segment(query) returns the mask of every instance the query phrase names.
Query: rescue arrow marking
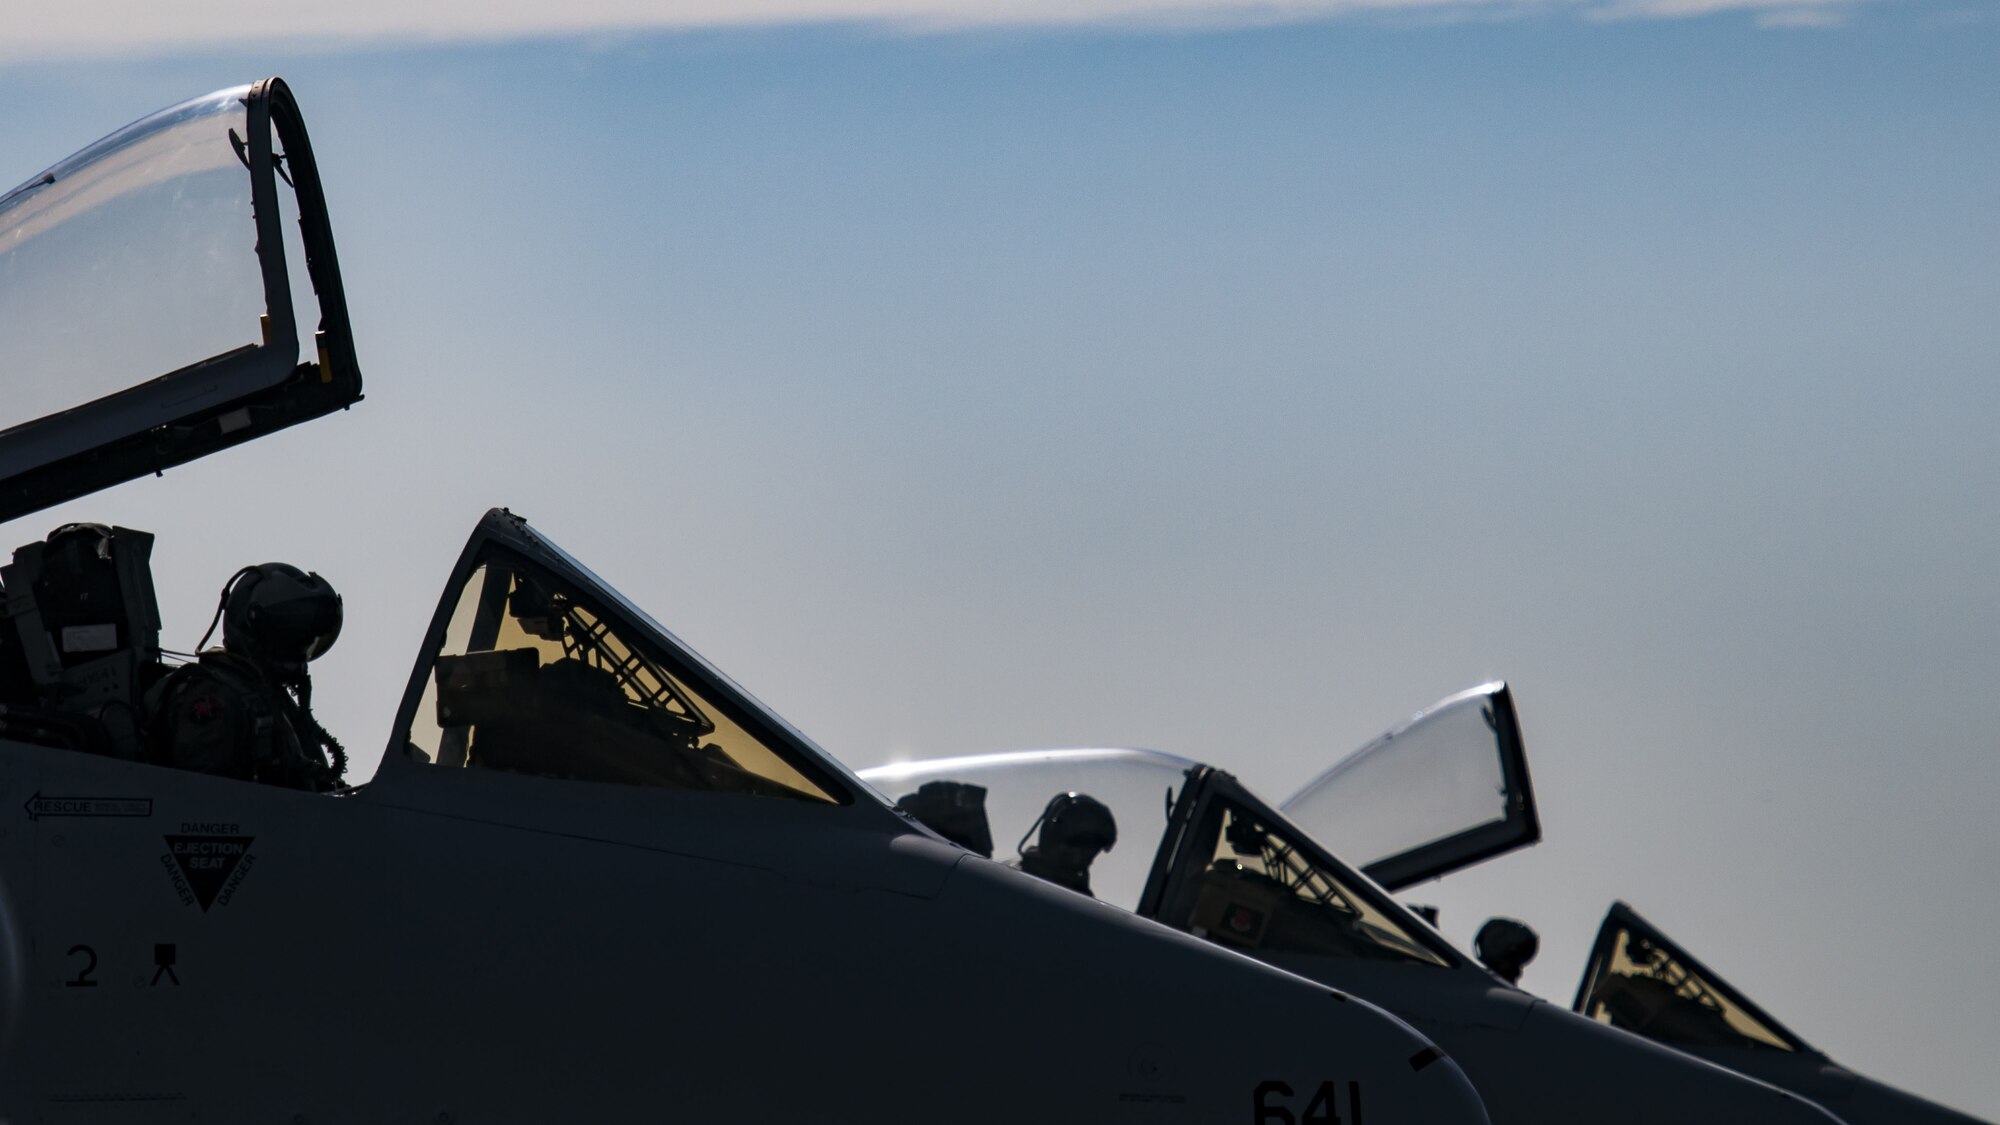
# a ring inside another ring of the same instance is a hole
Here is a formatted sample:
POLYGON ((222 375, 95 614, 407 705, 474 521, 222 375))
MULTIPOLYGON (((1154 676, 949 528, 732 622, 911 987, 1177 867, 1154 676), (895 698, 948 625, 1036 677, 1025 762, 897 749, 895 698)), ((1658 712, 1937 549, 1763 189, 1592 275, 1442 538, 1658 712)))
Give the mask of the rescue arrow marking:
POLYGON ((151 817, 153 801, 149 798, 113 797, 44 797, 38 791, 24 803, 24 808, 31 821, 44 817, 151 817))

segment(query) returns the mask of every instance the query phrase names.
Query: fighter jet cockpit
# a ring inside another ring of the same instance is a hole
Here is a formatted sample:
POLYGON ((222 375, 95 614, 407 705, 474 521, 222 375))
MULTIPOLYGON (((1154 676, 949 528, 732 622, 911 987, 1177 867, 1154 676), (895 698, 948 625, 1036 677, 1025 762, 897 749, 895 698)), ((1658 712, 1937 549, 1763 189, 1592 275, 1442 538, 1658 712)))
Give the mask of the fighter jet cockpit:
POLYGON ((1811 1048, 1733 989, 1674 948, 1623 904, 1617 905, 1601 930, 1578 998, 1577 1011, 1586 1016, 1674 1046, 1796 1052, 1811 1048))
POLYGON ((1168 827, 1172 805, 1198 763, 1151 751, 1131 749, 1093 749, 971 756, 879 767, 861 774, 908 813, 959 845, 1047 878, 1051 870, 1070 870, 1068 878, 1049 880, 1136 912, 1154 865, 1157 842, 1168 827), (1041 859, 1058 851, 1081 857, 1060 865, 1041 859), (1068 835, 1071 824, 1084 829, 1080 845, 1068 835))
POLYGON ((1138 912, 1229 947, 1269 954, 1296 953, 1442 966, 1458 962, 1450 948, 1372 887, 1234 784, 1198 763, 1149 750, 1106 748, 991 755, 877 767, 861 775, 887 793, 897 793, 903 809, 946 835, 951 822, 937 820, 941 811, 961 808, 975 797, 991 810, 991 838, 1019 841, 1005 861, 1051 882, 1138 912), (1081 858, 1064 863, 1044 858, 1052 851, 1081 858))
POLYGON ((1576 1013, 1813 1099, 1853 1125, 1981 1125, 1972 1117, 1851 1070, 1800 1037, 1626 903, 1615 902, 1601 925, 1573 1004, 1576 1013))
POLYGON ((1062 793, 1102 801, 1131 846, 1098 857, 1091 875, 1098 897, 1223 944, 1263 955, 1325 957, 1436 966, 1470 962, 1387 893, 1536 841, 1540 828, 1512 695, 1504 683, 1492 682, 1447 697, 1339 760, 1273 810, 1227 774, 1187 759, 1143 749, 1085 749, 1006 753, 886 765, 862 773, 910 813, 961 844, 941 823, 938 795, 973 788, 992 811, 992 839, 1008 840, 1062 793), (1358 873, 1334 856, 1356 859, 1358 873))
POLYGON ((1454 963, 1402 913, 1380 901, 1380 893, 1316 853, 1318 849, 1283 822, 1261 816, 1242 802, 1225 798, 1216 802, 1193 832, 1187 845, 1195 856, 1209 856, 1208 863, 1181 886, 1177 895, 1163 906, 1162 920, 1178 928, 1239 949, 1444 966, 1454 963))
POLYGON ((840 803, 818 767, 756 734, 673 665, 683 656, 655 643, 644 626, 620 622, 621 610, 603 604, 601 597, 519 555, 491 546, 460 588, 412 721, 405 756, 413 761, 447 768, 491 769, 573 780, 734 793, 822 803, 840 803))
POLYGON ((339 594, 321 577, 278 562, 245 567, 225 582, 210 626, 195 654, 169 654, 161 647, 159 611, 148 562, 154 538, 147 533, 95 524, 70 524, 16 550, 0 574, 0 737, 296 789, 328 792, 343 784, 346 750, 313 716, 310 663, 331 648, 341 629, 343 610, 339 594), (220 627, 221 645, 207 645, 220 627))
MULTIPOLYGON (((0 367, 10 372, 0 422, 0 523, 141 475, 163 470, 350 405, 360 398, 360 382, 318 172, 296 104, 282 81, 272 79, 196 98, 141 119, 0 195, 0 367)), ((225 583, 210 633, 222 632, 219 648, 177 656, 164 651, 150 565, 153 535, 126 528, 70 523, 11 552, 0 581, 0 736, 299 789, 325 791, 341 785, 345 749, 313 717, 307 664, 331 646, 341 627, 340 596, 318 576, 277 562, 246 567, 225 583)))

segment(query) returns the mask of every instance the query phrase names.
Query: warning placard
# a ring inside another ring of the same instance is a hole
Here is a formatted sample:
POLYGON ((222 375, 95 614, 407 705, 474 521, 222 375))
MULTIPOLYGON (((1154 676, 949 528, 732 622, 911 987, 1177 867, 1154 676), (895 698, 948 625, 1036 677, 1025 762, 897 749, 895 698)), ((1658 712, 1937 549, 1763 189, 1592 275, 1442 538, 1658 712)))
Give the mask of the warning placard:
POLYGON ((255 861, 249 850, 255 837, 238 835, 171 835, 164 837, 169 851, 162 859, 184 904, 198 904, 205 913, 217 901, 226 905, 255 861))

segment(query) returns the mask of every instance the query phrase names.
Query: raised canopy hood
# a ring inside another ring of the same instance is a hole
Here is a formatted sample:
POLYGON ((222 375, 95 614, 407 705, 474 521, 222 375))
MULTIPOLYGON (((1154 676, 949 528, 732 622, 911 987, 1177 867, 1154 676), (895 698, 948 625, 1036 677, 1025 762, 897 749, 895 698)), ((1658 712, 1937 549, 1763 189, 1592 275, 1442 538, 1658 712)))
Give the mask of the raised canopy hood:
POLYGON ((1339 854, 1362 866, 1364 872, 1390 890, 1428 880, 1540 840, 1541 832, 1514 702, 1506 683, 1492 682, 1447 697, 1339 761, 1283 803, 1281 811, 1339 854))
POLYGON ((349 406, 361 397, 361 381, 317 169, 298 106, 282 80, 270 78, 250 86, 224 90, 160 111, 110 135, 0 197, 0 428, 0 523, 349 406))

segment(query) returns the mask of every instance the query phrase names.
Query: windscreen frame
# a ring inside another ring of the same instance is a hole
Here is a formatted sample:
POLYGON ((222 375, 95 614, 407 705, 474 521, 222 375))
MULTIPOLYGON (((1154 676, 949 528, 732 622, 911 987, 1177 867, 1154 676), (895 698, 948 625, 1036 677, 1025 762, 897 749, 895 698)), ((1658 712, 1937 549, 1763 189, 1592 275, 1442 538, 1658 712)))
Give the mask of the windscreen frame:
POLYGON ((1612 904, 1598 931, 1572 1004, 1572 1011, 1589 1019, 1586 1007, 1590 996, 1613 956, 1616 937, 1621 930, 1633 931, 1665 951, 1668 956, 1702 978, 1702 982, 1788 1043, 1799 1054, 1824 1057, 1824 1053, 1809 1044, 1667 935, 1628 904, 1621 900, 1612 904))
POLYGON ((1441 968, 1458 971, 1470 965, 1469 959, 1431 926, 1395 898, 1387 887, 1344 862, 1302 826, 1251 792, 1229 773, 1211 767, 1203 777, 1195 802, 1178 822, 1180 832, 1172 843, 1174 854, 1162 886, 1151 900, 1144 916, 1168 925, 1167 918, 1185 914, 1191 907, 1204 862, 1188 863, 1188 842, 1219 816, 1223 807, 1235 805, 1271 825, 1281 826, 1310 861, 1339 877, 1372 907, 1399 922, 1420 945, 1442 962, 1441 968))
MULTIPOLYGON (((432 660, 443 645, 459 594, 478 568, 492 559, 522 563, 586 594, 599 610, 632 626, 630 642, 639 645, 673 677, 693 687, 708 704, 773 751, 832 799, 813 807, 846 808, 862 803, 860 794, 874 797, 877 792, 616 590, 513 513, 503 508, 486 512, 460 555, 426 630, 374 781, 376 785, 393 776, 427 775, 437 768, 411 759, 405 743, 432 672, 432 660)), ((600 783, 536 777, 535 785, 596 785, 600 783)), ((891 802, 880 798, 880 806, 886 813, 891 802)), ((699 792, 658 789, 652 793, 699 792)))

